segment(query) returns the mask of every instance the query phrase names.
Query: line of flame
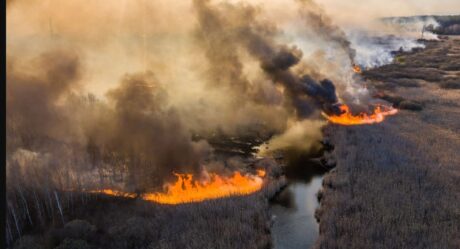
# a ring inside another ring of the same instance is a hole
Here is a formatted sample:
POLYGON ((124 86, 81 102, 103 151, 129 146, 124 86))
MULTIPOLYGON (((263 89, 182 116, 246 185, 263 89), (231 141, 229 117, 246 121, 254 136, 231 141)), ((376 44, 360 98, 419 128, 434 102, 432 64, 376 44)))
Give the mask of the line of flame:
MULTIPOLYGON (((166 185, 166 191, 164 192, 145 193, 140 195, 141 198, 147 201, 151 201, 164 204, 177 204, 182 203, 197 202, 209 199, 214 199, 237 195, 247 195, 255 192, 261 189, 263 185, 263 178, 266 173, 264 170, 258 170, 256 175, 244 175, 239 172, 235 172, 231 177, 226 177, 215 174, 210 174, 209 180, 203 181, 194 180, 192 174, 175 174, 178 180, 174 183, 166 185)), ((125 197, 128 198, 137 198, 137 194, 110 189, 102 189, 100 190, 93 190, 87 192, 96 193, 100 193, 108 195, 125 197)))
POLYGON ((356 125, 371 124, 378 123, 382 122, 386 116, 397 114, 398 110, 392 107, 390 107, 379 105, 376 106, 372 114, 360 113, 357 115, 353 115, 347 105, 342 105, 339 107, 343 113, 339 115, 329 115, 322 113, 323 116, 331 122, 334 123, 344 125, 356 125))

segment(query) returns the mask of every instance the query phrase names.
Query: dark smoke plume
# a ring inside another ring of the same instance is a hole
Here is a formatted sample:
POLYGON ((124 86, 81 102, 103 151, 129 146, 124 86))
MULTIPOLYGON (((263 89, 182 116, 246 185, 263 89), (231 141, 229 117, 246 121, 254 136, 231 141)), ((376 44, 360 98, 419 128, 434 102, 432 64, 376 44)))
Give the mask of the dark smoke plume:
POLYGON ((62 106, 57 103, 60 99, 70 94, 72 90, 78 86, 78 81, 81 76, 81 63, 77 54, 71 51, 57 50, 51 52, 47 52, 30 62, 29 67, 37 71, 25 71, 28 69, 22 69, 16 68, 15 61, 10 60, 7 77, 7 113, 8 127, 15 139, 19 139, 19 145, 24 146, 29 149, 32 145, 32 137, 46 137, 54 139, 60 139, 64 137, 70 137, 74 131, 68 129, 71 127, 71 116, 62 109, 62 106))
POLYGON ((74 97, 73 93, 79 88, 79 83, 82 73, 81 59, 76 52, 67 50, 57 50, 47 52, 28 62, 24 65, 18 62, 18 58, 8 57, 7 87, 7 129, 6 133, 7 141, 7 180, 16 183, 9 186, 19 184, 35 185, 43 187, 48 185, 64 187, 69 187, 72 172, 79 171, 85 156, 79 155, 82 151, 81 142, 79 122, 76 105, 67 105, 74 97))
POLYGON ((281 44, 277 44, 274 37, 276 33, 274 26, 269 23, 260 21, 256 18, 257 10, 250 6, 223 4, 216 6, 211 6, 207 0, 195 0, 195 6, 201 26, 206 27, 222 27, 221 20, 225 20, 234 26, 227 27, 226 31, 233 38, 225 41, 236 43, 232 46, 242 49, 248 53, 259 62, 261 68, 276 84, 280 84, 285 87, 287 94, 299 117, 304 118, 310 115, 318 107, 328 112, 338 112, 334 106, 337 101, 333 84, 328 80, 317 82, 307 75, 303 75, 299 73, 295 73, 292 68, 297 65, 301 64, 302 51, 295 47, 291 47, 281 44))
POLYGON ((96 137, 102 135, 102 147, 121 155, 128 160, 129 184, 144 189, 159 186, 166 180, 172 177, 172 172, 189 173, 199 174, 201 170, 201 161, 208 148, 207 143, 203 142, 196 143, 191 141, 191 136, 186 130, 175 111, 167 106, 167 97, 164 91, 151 72, 125 76, 119 87, 108 92, 108 96, 114 107, 114 111, 109 132, 95 134, 96 137))
POLYGON ((108 103, 97 100, 94 96, 81 93, 78 87, 82 69, 80 59, 74 52, 59 50, 45 53, 18 69, 14 59, 9 59, 7 82, 7 129, 8 179, 12 181, 19 180, 25 184, 43 186, 47 185, 61 189, 83 187, 87 184, 116 184, 115 179, 120 178, 118 183, 133 190, 144 190, 159 187, 171 178, 173 172, 200 174, 201 170, 201 160, 205 158, 210 149, 206 142, 193 142, 190 135, 180 120, 175 110, 168 106, 166 94, 152 73, 126 75, 118 87, 108 92, 108 103), (112 175, 108 181, 102 176, 108 172, 112 175), (98 172, 100 179, 95 178, 98 172))
MULTIPOLYGON (((237 20, 245 20, 245 16, 250 15, 253 9, 247 9, 248 12, 233 10, 224 15, 208 7, 206 2, 194 1, 194 6, 197 13, 198 24, 194 32, 196 45, 203 53, 208 63, 208 67, 205 76, 210 95, 214 91, 225 94, 226 107, 224 109, 229 113, 230 117, 223 117, 223 127, 219 126, 217 130, 222 129, 223 133, 233 135, 266 137, 284 130, 289 113, 283 107, 283 95, 261 74, 251 80, 244 68, 247 58, 243 57, 243 51, 241 51, 241 34, 238 30, 245 24, 237 20)), ((214 106, 204 108, 207 110, 198 110, 202 115, 209 109, 214 110, 214 106)), ((233 5, 223 4, 226 8, 233 9, 233 5)), ((214 115, 207 120, 213 120, 219 117, 214 115)))

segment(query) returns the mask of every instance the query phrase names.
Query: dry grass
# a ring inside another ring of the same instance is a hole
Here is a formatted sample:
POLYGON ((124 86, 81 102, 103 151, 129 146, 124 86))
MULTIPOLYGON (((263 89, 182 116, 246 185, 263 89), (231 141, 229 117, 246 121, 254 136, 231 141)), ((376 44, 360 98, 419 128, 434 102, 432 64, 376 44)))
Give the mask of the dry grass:
POLYGON ((440 87, 446 89, 460 89, 460 79, 455 79, 457 80, 447 80, 441 83, 440 82, 440 87))
MULTIPOLYGON (((15 242, 13 248, 69 249, 73 248, 130 249, 203 248, 270 248, 271 244, 270 228, 271 224, 268 196, 272 194, 268 188, 266 190, 249 196, 233 197, 179 205, 161 205, 140 200, 119 198, 93 194, 83 197, 74 193, 74 206, 66 206, 70 194, 60 193, 60 197, 63 202, 64 215, 62 219, 58 212, 47 218, 45 223, 24 228, 23 232, 27 234, 15 242), (81 198, 85 198, 84 202, 79 202, 81 198)), ((33 213, 33 221, 38 222, 38 217, 33 213)), ((26 218, 21 225, 27 224, 26 218)))
MULTIPOLYGON (((323 188, 320 194, 321 206, 316 215, 320 222, 320 236, 315 248, 333 249, 338 248, 376 248, 430 248, 443 249, 460 248, 460 159, 460 135, 460 112, 456 103, 460 97, 460 91, 439 89, 439 81, 446 72, 421 66, 416 68, 406 64, 405 66, 390 65, 385 69, 377 69, 373 71, 383 81, 398 74, 408 78, 425 79, 427 82, 417 88, 396 87, 387 99, 401 106, 408 105, 405 101, 409 100, 424 103, 424 109, 418 112, 402 111, 379 125, 347 127, 331 126, 325 131, 335 146, 334 154, 338 166, 324 177, 323 188)), ((437 50, 436 45, 450 50, 460 47, 457 41, 430 43, 428 50, 437 50)), ((412 55, 422 61, 425 52, 412 55)), ((449 63, 450 59, 443 55, 444 63, 449 63)))

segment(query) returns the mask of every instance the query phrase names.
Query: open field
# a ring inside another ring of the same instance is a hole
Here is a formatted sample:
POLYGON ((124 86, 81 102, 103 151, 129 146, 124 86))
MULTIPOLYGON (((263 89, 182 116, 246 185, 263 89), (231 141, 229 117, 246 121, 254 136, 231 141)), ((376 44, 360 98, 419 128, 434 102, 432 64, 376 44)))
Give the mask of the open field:
POLYGON ((369 86, 377 88, 378 96, 391 102, 402 110, 395 116, 389 117, 382 123, 376 125, 351 127, 331 125, 326 129, 326 135, 336 147, 332 154, 337 162, 337 167, 325 176, 321 193, 321 206, 317 213, 320 223, 320 235, 315 248, 331 249, 336 248, 428 248, 445 249, 460 248, 460 132, 460 38, 450 37, 450 39, 437 42, 427 42, 427 49, 413 53, 399 54, 396 63, 364 72, 363 76, 368 79, 369 86))

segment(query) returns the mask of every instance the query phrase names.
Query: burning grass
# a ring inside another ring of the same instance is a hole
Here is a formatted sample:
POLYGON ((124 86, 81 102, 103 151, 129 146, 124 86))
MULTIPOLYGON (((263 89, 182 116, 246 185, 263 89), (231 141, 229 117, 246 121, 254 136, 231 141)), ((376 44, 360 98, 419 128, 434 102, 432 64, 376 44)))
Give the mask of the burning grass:
POLYGON ((323 116, 327 119, 332 123, 343 125, 359 125, 379 123, 383 121, 386 116, 397 114, 398 110, 394 108, 382 105, 375 106, 373 112, 369 114, 362 112, 356 115, 351 112, 350 108, 346 105, 342 105, 339 107, 342 112, 340 115, 327 115, 323 112, 323 116))
MULTIPOLYGON (((243 174, 237 171, 231 176, 227 177, 212 173, 208 175, 208 179, 203 181, 195 180, 192 174, 174 174, 178 177, 176 183, 167 184, 165 192, 144 193, 140 195, 143 200, 164 204, 177 204, 193 202, 198 202, 210 199, 222 198, 232 196, 247 195, 259 191, 263 185, 263 178, 266 174, 265 170, 258 170, 257 175, 243 174)), ((135 198, 139 196, 135 193, 128 193, 111 189, 102 189, 104 190, 89 191, 95 193, 100 193, 113 196, 117 196, 129 198, 135 198)))
POLYGON ((360 66, 355 64, 352 66, 354 72, 358 74, 361 74, 362 72, 362 70, 360 66))
POLYGON ((265 171, 258 171, 258 175, 234 174, 222 182, 241 181, 240 177, 248 176, 248 179, 266 179, 262 188, 249 195, 231 195, 224 198, 206 199, 202 201, 177 205, 163 205, 157 202, 147 201, 136 194, 110 190, 92 192, 52 192, 49 200, 46 194, 42 198, 37 189, 22 189, 18 196, 10 196, 10 200, 18 200, 9 204, 15 207, 15 216, 9 215, 7 232, 12 235, 16 235, 16 218, 18 227, 27 235, 16 241, 14 248, 102 248, 118 249, 137 248, 159 249, 180 248, 269 248, 271 244, 270 230, 271 222, 268 199, 284 185, 284 180, 279 176, 280 165, 267 162, 260 162, 266 166, 265 171), (36 225, 31 231, 27 216, 30 212, 31 222, 36 225), (28 203, 28 209, 22 205, 28 203))

